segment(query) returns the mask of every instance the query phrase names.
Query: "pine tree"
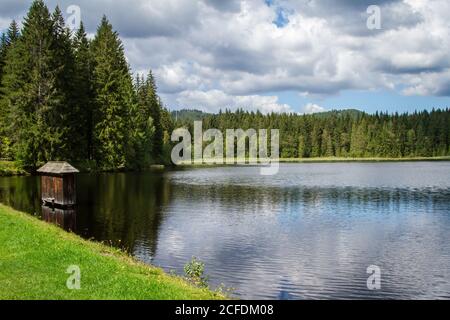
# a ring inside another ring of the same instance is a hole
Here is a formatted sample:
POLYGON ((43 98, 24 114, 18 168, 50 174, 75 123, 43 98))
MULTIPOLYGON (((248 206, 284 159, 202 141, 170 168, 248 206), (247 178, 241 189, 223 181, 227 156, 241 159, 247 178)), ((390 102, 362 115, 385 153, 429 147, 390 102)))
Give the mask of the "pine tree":
POLYGON ((334 152, 333 148, 332 139, 330 134, 327 129, 324 129, 322 135, 322 150, 323 154, 321 154, 325 157, 330 157, 334 156, 334 152))
POLYGON ((77 103, 75 105, 75 84, 74 80, 75 68, 75 60, 71 37, 71 32, 66 26, 61 10, 57 6, 52 15, 54 44, 53 47, 53 55, 52 62, 56 71, 55 77, 59 95, 59 100, 55 110, 58 114, 58 130, 61 134, 61 145, 57 157, 69 160, 73 160, 77 159, 81 153, 79 119, 80 116, 77 103))
POLYGON ((100 167, 107 169, 125 167, 131 163, 134 156, 130 139, 131 119, 130 115, 135 108, 134 99, 133 83, 125 57, 122 42, 104 15, 91 46, 91 51, 93 62, 93 79, 94 105, 93 119, 94 125, 94 157, 100 167))
POLYGON ((2 85, 3 71, 5 63, 7 45, 7 41, 6 34, 2 33, 0 40, 0 158, 4 158, 8 157, 5 154, 8 147, 9 141, 6 135, 6 121, 4 121, 6 117, 6 112, 2 98, 2 85))
POLYGON ((78 135, 77 143, 80 151, 77 158, 91 160, 93 159, 93 96, 92 81, 93 77, 92 66, 92 59, 90 51, 90 44, 85 31, 83 23, 81 23, 79 29, 75 35, 73 42, 75 61, 73 80, 75 89, 73 101, 77 115, 76 120, 73 124, 76 128, 78 135))
MULTIPOLYGON (((162 160, 161 158, 162 163, 170 163, 171 153, 173 145, 171 141, 171 134, 175 128, 175 126, 169 111, 164 105, 160 99, 159 103, 161 107, 161 124, 163 132, 163 145, 162 160)), ((216 128, 215 124, 213 127, 216 128)))
POLYGON ((32 4, 23 24, 23 29, 20 37, 7 53, 4 82, 5 101, 8 109, 11 137, 14 146, 16 157, 26 166, 35 167, 39 164, 48 160, 57 159, 64 155, 62 139, 60 109, 63 103, 64 91, 59 86, 59 80, 64 69, 62 64, 55 62, 56 52, 55 48, 56 44, 54 25, 47 7, 42 0, 35 0, 32 4))
POLYGON ((362 121, 356 121, 353 123, 351 137, 350 152, 353 157, 364 157, 366 154, 366 124, 364 120, 360 120, 362 121))
POLYGON ((3 75, 4 75, 7 53, 10 49, 17 41, 20 35, 18 26, 15 20, 13 20, 8 29, 6 33, 3 33, 0 42, 0 120, 0 158, 13 158, 13 154, 11 146, 12 143, 8 133, 9 122, 7 121, 9 114, 8 105, 4 98, 3 75))
POLYGON ((17 41, 20 35, 20 33, 18 25, 16 21, 14 20, 13 20, 10 25, 7 32, 7 46, 9 46, 13 45, 15 41, 17 41))
POLYGON ((2 84, 2 80, 4 72, 4 69, 6 61, 6 57, 8 49, 17 41, 20 35, 19 29, 17 24, 15 20, 13 20, 8 29, 6 33, 2 33, 2 35, 0 41, 0 98, 2 95, 2 89, 1 91, 2 84))
POLYGON ((313 127, 313 130, 311 134, 311 157, 315 158, 316 157, 320 157, 322 148, 321 131, 322 131, 319 127, 319 125, 318 124, 313 127))
POLYGON ((157 94, 157 87, 153 76, 152 71, 149 71, 146 81, 145 86, 147 94, 148 100, 149 114, 153 121, 154 126, 155 130, 153 138, 152 149, 154 159, 160 161, 162 156, 164 135, 161 120, 161 105, 160 100, 157 94))
POLYGON ((152 160, 153 148, 153 141, 155 130, 155 122, 152 116, 152 108, 154 101, 155 93, 150 81, 142 76, 137 75, 135 85, 137 97, 137 111, 133 114, 135 126, 134 127, 134 138, 137 160, 136 162, 141 166, 149 165, 152 160))
POLYGON ((298 156, 299 158, 303 158, 307 157, 306 153, 305 138, 303 135, 301 135, 298 140, 298 156))
MULTIPOLYGON (((5 64, 7 47, 7 37, 5 33, 2 33, 2 35, 0 39, 0 89, 1 87, 1 85, 3 76, 3 72, 5 64)), ((0 98, 1 96, 1 89, 0 90, 0 98)))

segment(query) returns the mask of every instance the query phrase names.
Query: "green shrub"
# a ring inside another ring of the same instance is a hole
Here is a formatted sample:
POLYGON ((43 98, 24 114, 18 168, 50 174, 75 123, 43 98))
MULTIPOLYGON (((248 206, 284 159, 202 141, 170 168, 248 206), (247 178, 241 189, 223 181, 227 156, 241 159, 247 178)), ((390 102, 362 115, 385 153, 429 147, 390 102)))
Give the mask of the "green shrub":
POLYGON ((187 263, 184 267, 185 276, 188 281, 197 286, 203 288, 207 288, 208 286, 208 277, 204 275, 204 263, 195 257, 193 257, 191 261, 192 262, 187 263))

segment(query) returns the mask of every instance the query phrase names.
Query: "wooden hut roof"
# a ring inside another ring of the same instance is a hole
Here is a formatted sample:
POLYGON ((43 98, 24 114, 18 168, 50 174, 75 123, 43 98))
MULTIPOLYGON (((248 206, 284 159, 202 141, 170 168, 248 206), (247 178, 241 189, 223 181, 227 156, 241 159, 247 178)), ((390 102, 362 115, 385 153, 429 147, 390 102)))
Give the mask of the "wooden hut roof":
POLYGON ((40 173, 61 174, 65 174, 78 173, 79 171, 71 165, 69 163, 60 161, 53 161, 47 163, 39 169, 36 171, 40 173))

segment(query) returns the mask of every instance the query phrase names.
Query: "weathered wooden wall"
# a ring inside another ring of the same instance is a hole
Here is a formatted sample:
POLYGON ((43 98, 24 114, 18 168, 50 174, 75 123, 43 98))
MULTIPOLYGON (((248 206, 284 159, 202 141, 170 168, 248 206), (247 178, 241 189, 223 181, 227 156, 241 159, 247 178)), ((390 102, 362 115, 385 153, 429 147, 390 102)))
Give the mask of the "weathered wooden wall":
POLYGON ((41 197, 43 201, 50 202, 53 198, 55 204, 66 206, 76 204, 75 179, 74 175, 70 175, 58 176, 45 175, 41 176, 41 197))

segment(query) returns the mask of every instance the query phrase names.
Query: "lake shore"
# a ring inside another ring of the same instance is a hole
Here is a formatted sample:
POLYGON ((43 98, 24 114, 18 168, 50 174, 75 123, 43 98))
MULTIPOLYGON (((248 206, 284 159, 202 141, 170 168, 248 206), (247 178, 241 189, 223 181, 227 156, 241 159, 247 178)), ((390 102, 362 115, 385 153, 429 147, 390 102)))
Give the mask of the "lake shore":
MULTIPOLYGON (((363 158, 341 157, 324 157, 320 158, 280 158, 278 163, 293 163, 291 164, 300 163, 348 163, 355 162, 353 163, 376 162, 415 162, 438 161, 450 161, 450 157, 418 157, 396 158, 383 158, 371 157, 363 158)), ((192 163, 184 162, 178 166, 187 168, 192 167, 217 166, 223 166, 226 164, 216 164, 212 161, 206 161, 203 163, 192 163)), ((247 158, 246 162, 249 163, 250 162, 247 158)))
MULTIPOLYGON (((442 157, 416 157, 394 158, 386 158, 370 157, 364 158, 342 157, 303 158, 280 158, 279 163, 331 163, 354 162, 356 163, 361 162, 411 162, 434 161, 450 161, 450 156, 444 156, 442 157)), ((21 168, 15 162, 9 161, 0 161, 0 177, 29 175, 31 173, 21 168)), ((77 167, 80 171, 86 173, 117 172, 130 172, 124 169, 108 170, 96 170, 91 168, 77 167)), ((212 166, 216 165, 211 161, 209 164, 207 161, 201 164, 195 163, 194 164, 188 163, 183 163, 177 166, 179 167, 195 167, 212 166)), ((149 171, 160 172, 172 166, 154 164, 148 167, 145 171, 149 171)), ((177 167, 174 164, 173 167, 177 167)), ((221 166, 221 164, 217 165, 221 166)))
POLYGON ((16 176, 25 175, 28 173, 27 172, 19 167, 15 162, 9 161, 0 161, 0 177, 3 176, 16 176))
MULTIPOLYGON (((32 174, 32 172, 26 170, 20 167, 16 162, 12 161, 0 161, 0 177, 23 176, 32 174)), ((119 168, 108 170, 99 170, 95 168, 76 164, 74 166, 83 173, 96 173, 119 172, 133 172, 133 170, 128 170, 123 168, 119 168)), ((148 166, 144 171, 149 171, 160 172, 165 170, 166 165, 160 164, 154 164, 148 166)))
POLYGON ((0 273, 0 299, 23 299, 27 300, 44 299, 54 300, 91 299, 126 300, 130 299, 147 300, 187 300, 222 299, 221 295, 208 290, 194 287, 180 277, 170 276, 160 269, 139 262, 117 249, 98 243, 88 241, 49 224, 0 204, 0 273), (80 290, 69 290, 66 284, 71 274, 66 271, 72 266, 77 266, 80 270, 80 290))
POLYGON ((342 157, 328 157, 326 158, 281 158, 280 161, 282 163, 319 163, 326 162, 324 163, 331 162, 329 163, 336 162, 407 162, 436 161, 450 161, 450 157, 417 157, 395 158, 380 158, 374 157, 360 158, 356 158, 348 157, 350 158, 342 157))

